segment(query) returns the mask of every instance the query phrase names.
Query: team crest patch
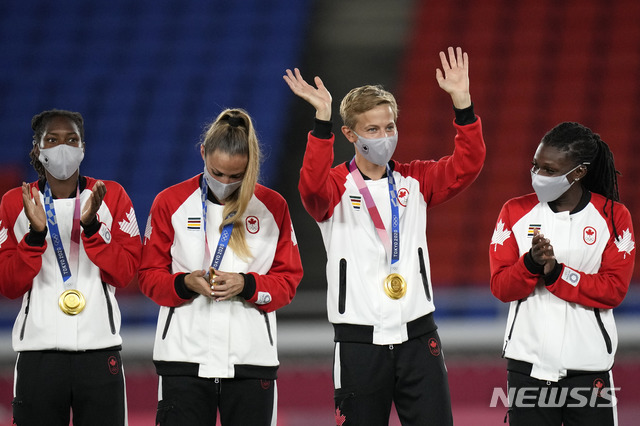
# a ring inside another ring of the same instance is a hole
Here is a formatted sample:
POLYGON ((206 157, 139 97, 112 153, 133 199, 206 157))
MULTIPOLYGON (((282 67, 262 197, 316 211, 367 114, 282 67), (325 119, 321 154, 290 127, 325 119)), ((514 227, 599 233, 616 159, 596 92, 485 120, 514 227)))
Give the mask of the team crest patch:
POLYGON ((596 241, 597 234, 596 229, 590 226, 588 226, 583 229, 583 238, 584 242, 588 245, 593 245, 596 241))
POLYGON ((398 203, 404 207, 406 207, 407 202, 409 197, 409 191, 405 188, 400 188, 398 191, 398 203))
POLYGON ((249 233, 254 234, 258 233, 260 228, 259 219, 255 216, 248 216, 245 220, 246 228, 249 233))
POLYGON ((597 388, 597 397, 601 397, 601 393, 603 388, 604 388, 605 384, 604 380, 600 378, 596 378, 593 383, 593 386, 596 390, 597 388))
POLYGON ((187 229, 190 230, 200 230, 202 221, 201 217, 188 217, 187 220, 187 229))
POLYGON ((530 224, 528 230, 527 236, 528 238, 532 238, 534 236, 535 232, 536 231, 540 232, 541 228, 541 224, 530 224))
POLYGON ((118 359, 114 356, 110 356, 108 359, 108 366, 110 373, 114 375, 118 374, 119 370, 119 364, 118 359))
POLYGON ((436 356, 440 355, 440 351, 441 352, 438 340, 434 338, 430 338, 428 342, 429 349, 431 354, 434 356, 436 356))
POLYGON ((356 196, 350 195, 352 196, 349 196, 351 203, 352 206, 356 211, 360 210, 362 202, 362 197, 360 196, 356 196))

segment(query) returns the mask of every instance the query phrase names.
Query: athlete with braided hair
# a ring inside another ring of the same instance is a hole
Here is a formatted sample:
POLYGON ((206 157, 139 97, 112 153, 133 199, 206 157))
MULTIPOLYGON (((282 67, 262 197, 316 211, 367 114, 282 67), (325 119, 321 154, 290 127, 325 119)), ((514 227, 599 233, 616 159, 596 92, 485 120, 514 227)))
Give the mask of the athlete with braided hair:
POLYGON ((509 421, 511 425, 617 425, 615 387, 611 373, 617 346, 617 335, 613 312, 626 295, 634 267, 635 243, 630 213, 619 200, 616 170, 612 153, 600 136, 579 123, 565 122, 556 126, 544 136, 535 153, 531 173, 534 193, 509 200, 500 213, 490 245, 491 291, 501 301, 510 303, 503 354, 507 361, 510 402, 509 421))

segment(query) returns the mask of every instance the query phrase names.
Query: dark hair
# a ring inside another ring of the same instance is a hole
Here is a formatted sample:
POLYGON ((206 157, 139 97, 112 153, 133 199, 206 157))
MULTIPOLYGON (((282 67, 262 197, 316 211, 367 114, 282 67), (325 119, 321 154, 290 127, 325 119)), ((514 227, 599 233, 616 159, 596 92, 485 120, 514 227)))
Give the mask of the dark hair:
MULTIPOLYGON (((585 189, 604 196, 608 199, 603 208, 603 213, 607 215, 606 208, 610 201, 619 201, 619 194, 617 178, 620 173, 615 169, 614 158, 609 146, 601 139, 599 134, 595 133, 587 127, 575 122, 563 122, 551 129, 542 139, 542 143, 566 153, 576 166, 583 164, 587 167, 587 173, 582 180, 582 184, 585 189)), ((618 237, 613 219, 613 202, 610 202, 611 220, 616 240, 618 237)))
POLYGON ((75 123, 79 130, 81 139, 84 143, 84 121, 82 115, 79 113, 65 110, 53 109, 44 111, 34 116, 31 121, 31 126, 34 133, 33 136, 33 147, 29 154, 32 165, 41 178, 45 176, 45 170, 36 153, 36 147, 38 142, 42 137, 46 127, 50 120, 53 118, 62 116, 67 118, 75 123))

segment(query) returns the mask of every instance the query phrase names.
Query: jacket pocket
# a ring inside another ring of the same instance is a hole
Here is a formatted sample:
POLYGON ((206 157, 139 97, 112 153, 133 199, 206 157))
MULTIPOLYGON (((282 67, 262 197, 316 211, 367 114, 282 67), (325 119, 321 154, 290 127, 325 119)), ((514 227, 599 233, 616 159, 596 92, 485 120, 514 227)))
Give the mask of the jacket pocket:
POLYGON ((25 309, 25 313, 23 322, 20 333, 20 340, 22 341, 24 337, 27 320, 29 312, 30 304, 31 289, 30 289, 27 294, 27 303, 25 309))
POLYGON ((347 277, 346 275, 347 271, 347 264, 346 259, 342 258, 339 264, 339 291, 338 306, 338 310, 340 314, 344 314, 346 310, 346 289, 347 281, 346 283, 347 277))
POLYGON ((170 307, 169 311, 163 331, 162 336, 163 341, 166 338, 172 317, 174 315, 175 307, 170 307))
POLYGON ((513 320, 511 324, 507 338, 506 338, 502 353, 502 357, 504 358, 506 350, 512 336, 512 335, 517 317, 521 303, 522 303, 523 299, 518 300, 518 301, 516 306, 513 320))
POLYGON ((600 309, 598 308, 594 308, 594 313, 599 327, 603 336, 608 354, 612 354, 612 344, 611 339, 603 323, 601 318, 600 309))
POLYGON ((263 311, 261 311, 261 312, 264 317, 268 335, 271 346, 275 345, 274 344, 271 329, 270 325, 270 321, 267 313, 263 311))
POLYGON ((429 284, 426 271, 426 267, 425 265, 423 251, 421 247, 419 247, 418 250, 419 265, 420 269, 420 273, 427 298, 428 301, 431 301, 431 296, 429 288, 429 284))
POLYGON ((113 308, 111 300, 109 296, 109 292, 107 286, 107 285, 103 280, 102 284, 105 297, 107 306, 108 317, 110 326, 111 333, 114 335, 116 334, 115 320, 114 319, 113 308))

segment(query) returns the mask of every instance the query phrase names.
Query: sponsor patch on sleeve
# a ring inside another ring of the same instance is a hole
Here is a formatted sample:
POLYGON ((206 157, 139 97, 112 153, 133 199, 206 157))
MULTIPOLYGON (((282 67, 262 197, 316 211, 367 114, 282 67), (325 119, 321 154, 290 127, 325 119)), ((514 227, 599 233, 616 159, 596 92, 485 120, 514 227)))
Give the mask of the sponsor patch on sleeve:
POLYGON ((576 271, 572 270, 572 269, 565 266, 563 270, 561 278, 566 282, 575 287, 577 286, 580 280, 580 274, 576 271))
POLYGON ((266 292, 258 292, 258 296, 256 302, 254 302, 258 305, 264 305, 270 303, 272 299, 270 293, 266 292))

